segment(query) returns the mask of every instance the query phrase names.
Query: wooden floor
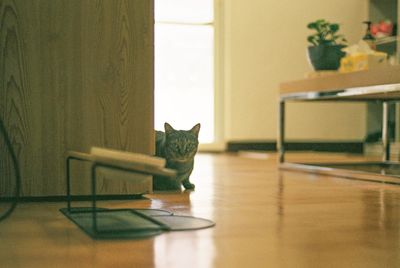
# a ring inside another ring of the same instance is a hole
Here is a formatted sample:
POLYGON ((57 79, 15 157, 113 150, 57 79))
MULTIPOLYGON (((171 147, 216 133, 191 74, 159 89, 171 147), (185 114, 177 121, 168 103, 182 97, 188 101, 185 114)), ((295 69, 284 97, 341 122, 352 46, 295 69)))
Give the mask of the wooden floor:
MULTIPOLYGON (((178 214, 193 215, 210 219, 216 222, 216 227, 203 230, 165 233, 149 239, 133 240, 94 241, 61 214, 58 209, 66 205, 61 203, 21 203, 11 217, 0 223, 0 267, 166 267, 170 268, 181 267, 243 267, 247 268, 260 267, 400 267, 400 186, 366 182, 290 171, 278 171, 276 155, 262 155, 258 158, 251 155, 199 154, 192 177, 196 187, 196 191, 177 194, 149 194, 149 200, 103 202, 101 206, 138 208, 143 207, 168 209, 178 214)), ((308 155, 296 154, 293 159, 314 159, 308 155)), ((332 157, 324 155, 325 160, 332 157)))

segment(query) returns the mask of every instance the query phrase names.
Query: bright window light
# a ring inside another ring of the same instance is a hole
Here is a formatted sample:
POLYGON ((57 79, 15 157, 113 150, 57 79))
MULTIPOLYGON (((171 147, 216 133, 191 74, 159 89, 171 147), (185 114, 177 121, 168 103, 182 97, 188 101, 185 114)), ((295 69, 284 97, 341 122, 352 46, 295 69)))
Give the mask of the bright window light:
POLYGON ((212 143, 214 138, 214 31, 212 23, 212 1, 197 0, 163 0, 155 2, 156 15, 155 36, 155 128, 162 131, 164 122, 169 122, 175 129, 189 129, 199 122, 202 126, 199 139, 201 143, 212 143))
POLYGON ((155 0, 155 18, 156 22, 161 23, 167 22, 188 23, 213 23, 213 0, 155 0))

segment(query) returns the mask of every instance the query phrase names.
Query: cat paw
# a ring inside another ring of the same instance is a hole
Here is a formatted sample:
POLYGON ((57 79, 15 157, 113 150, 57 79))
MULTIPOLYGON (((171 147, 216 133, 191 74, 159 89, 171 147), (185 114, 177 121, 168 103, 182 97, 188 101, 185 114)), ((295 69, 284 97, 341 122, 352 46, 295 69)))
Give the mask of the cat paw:
POLYGON ((185 183, 183 183, 184 188, 188 190, 192 190, 195 189, 195 185, 189 182, 185 183))

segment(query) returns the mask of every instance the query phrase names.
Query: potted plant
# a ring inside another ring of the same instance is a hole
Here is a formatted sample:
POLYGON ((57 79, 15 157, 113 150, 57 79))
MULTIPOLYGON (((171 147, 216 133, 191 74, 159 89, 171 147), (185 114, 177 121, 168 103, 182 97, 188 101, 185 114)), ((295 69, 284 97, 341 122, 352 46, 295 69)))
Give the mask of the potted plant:
POLYGON ((345 54, 341 49, 347 46, 345 45, 347 41, 344 36, 338 33, 340 28, 339 24, 335 23, 331 23, 323 19, 320 19, 315 21, 308 24, 307 28, 316 32, 308 37, 307 40, 312 45, 308 47, 308 57, 315 71, 316 70, 337 70, 340 66, 340 60, 345 54))

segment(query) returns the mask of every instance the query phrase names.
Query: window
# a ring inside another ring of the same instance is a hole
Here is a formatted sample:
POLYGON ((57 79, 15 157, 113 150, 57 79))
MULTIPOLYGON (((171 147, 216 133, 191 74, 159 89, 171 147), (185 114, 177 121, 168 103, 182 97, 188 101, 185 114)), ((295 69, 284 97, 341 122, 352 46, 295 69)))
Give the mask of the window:
POLYGON ((215 141, 214 116, 214 49, 213 0, 155 0, 155 128, 162 131, 164 122, 168 122, 176 129, 189 129, 197 123, 201 123, 200 143, 211 143, 215 141))

